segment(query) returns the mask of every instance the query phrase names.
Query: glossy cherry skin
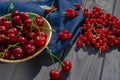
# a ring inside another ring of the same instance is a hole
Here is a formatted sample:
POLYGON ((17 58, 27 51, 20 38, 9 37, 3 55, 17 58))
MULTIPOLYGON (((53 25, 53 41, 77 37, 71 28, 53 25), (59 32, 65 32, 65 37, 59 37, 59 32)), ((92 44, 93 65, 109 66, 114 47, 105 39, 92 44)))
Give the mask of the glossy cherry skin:
POLYGON ((25 46, 23 45, 27 44, 27 39, 25 37, 21 36, 20 35, 17 39, 17 42, 20 43, 21 46, 25 46))
POLYGON ((41 36, 38 36, 35 38, 35 42, 36 46, 40 47, 44 47, 46 43, 46 38, 41 36))
POLYGON ((13 34, 17 35, 18 33, 18 32, 17 28, 14 27, 10 28, 7 32, 7 34, 13 34))
POLYGON ((51 79, 54 80, 59 80, 61 78, 61 74, 59 70, 55 69, 53 69, 49 72, 51 73, 49 74, 51 79))
POLYGON ((27 39, 31 39, 29 40, 33 39, 37 36, 35 32, 31 32, 29 33, 28 33, 27 37, 29 38, 27 39))
POLYGON ((6 34, 7 30, 8 29, 4 26, 0 26, 0 34, 6 34))
POLYGON ((12 19, 12 24, 14 27, 19 26, 23 25, 22 24, 22 21, 20 16, 14 16, 12 19))
POLYGON ((6 41, 7 40, 3 37, 7 37, 3 34, 0 34, 0 44, 4 44, 6 41))
POLYGON ((16 58, 14 59, 19 59, 24 58, 24 53, 23 49, 18 47, 19 48, 14 48, 13 51, 13 56, 16 58))
POLYGON ((17 37, 15 34, 8 34, 7 37, 9 38, 8 42, 14 44, 12 43, 16 43, 17 37))
POLYGON ((42 19, 36 19, 36 22, 38 26, 43 26, 44 23, 44 19, 40 18, 42 19))
POLYGON ((30 29, 32 23, 32 19, 28 19, 24 21, 24 27, 30 29))
POLYGON ((20 16, 21 16, 23 22, 29 18, 28 14, 25 12, 20 12, 20 16))
POLYGON ((10 51, 8 50, 5 52, 4 59, 10 59, 11 55, 12 55, 10 51))
POLYGON ((65 61, 63 61, 64 66, 63 64, 62 67, 62 71, 67 72, 69 72, 71 70, 72 66, 71 62, 67 60, 65 61))
POLYGON ((7 30, 8 29, 11 27, 11 21, 5 21, 1 24, 5 26, 6 26, 7 30))
POLYGON ((36 47, 34 45, 28 44, 26 45, 25 46, 24 50, 25 52, 28 56, 33 55, 36 51, 36 47))
POLYGON ((17 16, 21 15, 19 14, 21 13, 17 10, 16 10, 12 12, 12 17, 17 16))

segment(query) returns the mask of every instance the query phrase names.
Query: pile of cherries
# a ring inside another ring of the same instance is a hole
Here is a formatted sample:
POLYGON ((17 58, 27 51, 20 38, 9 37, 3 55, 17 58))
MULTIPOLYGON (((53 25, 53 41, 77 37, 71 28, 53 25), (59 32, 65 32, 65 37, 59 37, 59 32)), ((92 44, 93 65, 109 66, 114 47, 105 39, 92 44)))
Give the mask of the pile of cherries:
POLYGON ((66 40, 72 37, 72 34, 68 31, 70 30, 64 30, 63 32, 59 32, 58 35, 59 39, 64 40, 66 40))
POLYGON ((112 16, 110 13, 106 13, 102 11, 100 7, 96 6, 95 5, 91 11, 88 10, 88 8, 84 8, 83 11, 85 17, 85 21, 82 27, 82 32, 79 36, 77 40, 76 45, 79 47, 83 45, 89 46, 90 45, 91 45, 97 49, 99 49, 101 53, 102 52, 106 52, 109 47, 118 46, 120 46, 120 18, 119 20, 116 16, 112 16))
POLYGON ((77 3, 73 6, 75 6, 75 10, 71 8, 67 8, 65 11, 65 17, 68 18, 73 18, 77 16, 78 16, 79 12, 78 14, 78 10, 82 9, 81 8, 81 5, 78 3, 77 3))
MULTIPOLYGON (((52 69, 49 74, 50 78, 50 80, 60 80, 61 78, 61 72, 57 69, 52 69)), ((69 72, 71 70, 72 66, 71 62, 67 60, 66 60, 62 62, 61 67, 63 72, 69 72)))
POLYGON ((37 15, 34 15, 34 18, 30 18, 29 13, 30 15, 30 13, 15 11, 14 10, 8 18, 8 16, 4 16, 0 18, 0 57, 6 59, 20 59, 25 58, 34 54, 41 48, 45 46, 47 38, 47 36, 45 32, 44 32, 40 26, 43 26, 44 22, 44 20, 41 16, 37 15))

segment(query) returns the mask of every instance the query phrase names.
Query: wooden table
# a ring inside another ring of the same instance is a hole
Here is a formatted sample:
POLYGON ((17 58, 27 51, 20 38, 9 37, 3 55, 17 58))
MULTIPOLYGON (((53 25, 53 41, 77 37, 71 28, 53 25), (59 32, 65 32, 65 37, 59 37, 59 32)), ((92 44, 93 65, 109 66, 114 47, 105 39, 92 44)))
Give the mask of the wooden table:
MULTIPOLYGON (((82 48, 78 49, 77 49, 75 44, 71 47, 70 47, 62 52, 63 53, 58 54, 59 57, 64 60, 68 59, 69 60, 72 62, 72 69, 70 73, 63 73, 62 75, 62 79, 60 80, 120 80, 120 49, 116 49, 116 48, 110 52, 105 53, 107 54, 102 54, 100 55, 92 50, 89 46, 88 51, 84 52, 82 48)), ((46 54, 42 54, 37 57, 29 61, 22 63, 13 64, 9 64, 1 63, 0 66, 0 80, 49 80, 49 72, 53 67, 53 65, 48 55, 46 54)), ((119 6, 120 0, 83 0, 83 5, 84 7, 88 7, 90 10, 95 5, 97 5, 103 8, 105 12, 108 12, 120 18, 120 4, 119 6)), ((61 70, 60 66, 58 62, 56 62, 57 68, 61 70)), ((26 0, 22 0, 24 1, 26 0)))

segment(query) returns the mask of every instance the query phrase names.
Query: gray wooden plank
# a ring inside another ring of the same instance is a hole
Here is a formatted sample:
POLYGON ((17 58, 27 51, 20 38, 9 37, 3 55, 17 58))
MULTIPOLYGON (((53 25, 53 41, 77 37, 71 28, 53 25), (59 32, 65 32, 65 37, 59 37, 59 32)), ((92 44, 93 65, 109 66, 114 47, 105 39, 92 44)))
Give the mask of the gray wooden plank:
POLYGON ((0 66, 0 79, 5 80, 10 80, 11 76, 15 70, 16 66, 15 64, 9 64, 1 63, 0 66))
POLYGON ((81 48, 77 50, 76 49, 76 45, 75 45, 71 48, 69 49, 71 50, 66 51, 66 55, 64 56, 64 60, 69 60, 71 61, 73 66, 72 65, 72 69, 70 73, 69 72, 69 77, 68 75, 64 75, 64 77, 62 77, 62 80, 99 80, 100 73, 101 71, 101 67, 103 60, 103 56, 100 56, 97 52, 96 50, 91 49, 91 47, 88 47, 86 52, 85 50, 84 52, 83 48, 81 48))
POLYGON ((120 64, 120 48, 118 49, 114 48, 116 49, 111 49, 110 52, 107 52, 106 55, 104 66, 101 80, 119 80, 120 78, 120 68, 119 70, 120 64))
MULTIPOLYGON (((114 48, 110 50, 111 51, 107 53, 106 56, 104 66, 101 80, 120 80, 120 67, 119 69, 120 65, 120 47, 116 48, 114 48)), ((112 14, 120 18, 119 11, 120 13, 120 4, 119 6, 120 0, 115 0, 116 2, 114 5, 114 9, 112 13, 114 13, 112 14)))

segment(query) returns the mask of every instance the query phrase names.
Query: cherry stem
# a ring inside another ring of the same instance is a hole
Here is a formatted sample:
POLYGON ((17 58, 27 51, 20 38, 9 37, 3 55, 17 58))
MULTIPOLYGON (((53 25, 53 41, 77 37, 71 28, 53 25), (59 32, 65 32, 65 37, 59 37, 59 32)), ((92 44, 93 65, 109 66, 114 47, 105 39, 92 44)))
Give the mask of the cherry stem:
POLYGON ((55 63, 55 61, 52 55, 51 54, 52 54, 50 49, 47 47, 45 48, 49 51, 48 52, 50 55, 50 57, 53 63, 54 66, 54 70, 56 68, 55 63))
POLYGON ((85 43, 82 43, 83 46, 86 51, 86 47, 85 43))
POLYGON ((45 18, 47 19, 48 17, 53 11, 49 12, 45 18))
POLYGON ((53 6, 55 2, 55 0, 53 0, 51 6, 53 6))
POLYGON ((15 43, 17 44, 11 44, 13 45, 9 44, 7 48, 8 49, 5 49, 4 53, 3 51, 3 56, 2 56, 4 59, 4 56, 7 50, 11 49, 9 48, 19 47, 21 47, 17 45, 20 43, 15 43))
POLYGON ((2 38, 7 39, 11 39, 4 36, 0 36, 0 40, 2 38))
POLYGON ((53 54, 49 48, 50 47, 46 47, 46 48, 50 54, 52 56, 58 60, 63 66, 64 64, 57 56, 53 54))
POLYGON ((101 46, 99 49, 101 55, 101 46))
POLYGON ((41 26, 43 27, 40 27, 38 28, 47 29, 53 32, 56 32, 56 30, 51 29, 41 26))
POLYGON ((17 26, 20 30, 17 35, 17 37, 19 37, 23 29, 23 26, 17 26))

